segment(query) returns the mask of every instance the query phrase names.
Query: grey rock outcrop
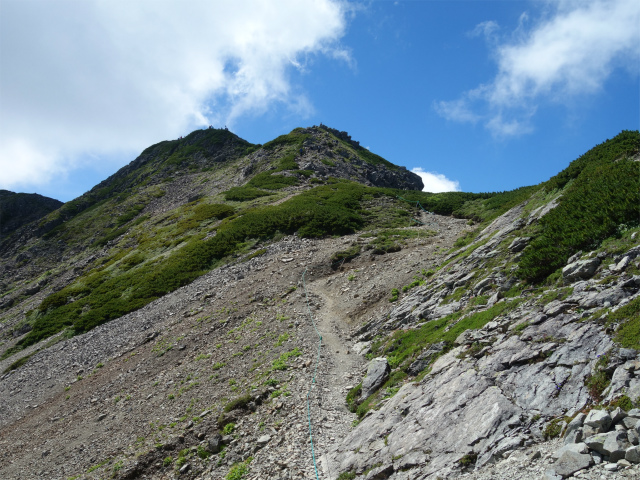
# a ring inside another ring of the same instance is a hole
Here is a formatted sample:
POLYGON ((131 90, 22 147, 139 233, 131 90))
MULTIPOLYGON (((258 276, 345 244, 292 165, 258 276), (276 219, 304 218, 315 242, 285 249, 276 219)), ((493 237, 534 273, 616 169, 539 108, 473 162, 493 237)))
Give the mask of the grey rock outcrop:
POLYGON ((389 377, 390 369, 387 359, 383 357, 374 358, 374 359, 368 364, 367 373, 362 383, 362 399, 366 398, 376 391, 386 380, 389 377))
POLYGON ((565 266, 562 270, 563 279, 567 284, 578 280, 591 278, 594 274, 601 262, 599 258, 596 257, 583 260, 576 261, 565 266))

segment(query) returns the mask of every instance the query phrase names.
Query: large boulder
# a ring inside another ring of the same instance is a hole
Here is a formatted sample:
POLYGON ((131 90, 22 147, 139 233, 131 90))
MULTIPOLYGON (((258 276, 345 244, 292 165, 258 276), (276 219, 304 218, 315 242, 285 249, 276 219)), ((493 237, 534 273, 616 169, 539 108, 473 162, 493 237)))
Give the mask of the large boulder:
POLYGON ((577 471, 588 468, 593 462, 591 456, 587 453, 585 454, 570 450, 566 450, 561 455, 553 466, 554 472, 564 478, 566 478, 572 475, 577 471))
POLYGON ((368 366, 367 374, 362 383, 362 399, 366 398, 376 391, 388 378, 390 371, 390 367, 386 358, 382 357, 372 359, 368 366))

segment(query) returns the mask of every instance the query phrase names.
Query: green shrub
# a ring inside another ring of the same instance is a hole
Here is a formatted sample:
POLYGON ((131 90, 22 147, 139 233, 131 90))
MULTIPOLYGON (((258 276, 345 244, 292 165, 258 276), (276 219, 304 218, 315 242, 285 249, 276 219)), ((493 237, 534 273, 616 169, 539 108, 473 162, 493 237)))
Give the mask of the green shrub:
POLYGON ((353 472, 342 472, 337 478, 337 480, 353 480, 356 478, 356 474, 353 472))
POLYGON ((298 350, 297 346, 294 350, 281 354, 279 358, 272 362, 272 370, 285 370, 289 367, 287 363, 290 357, 297 357, 303 354, 298 350))
POLYGON ((246 186, 240 187, 233 187, 224 193, 225 200, 230 201, 248 201, 265 196, 273 195, 273 193, 258 189, 246 186))
POLYGON ((227 403, 224 408, 224 412, 229 412, 238 409, 246 407, 249 402, 251 402, 252 398, 250 394, 248 394, 241 397, 235 399, 227 403))
POLYGON ((250 457, 245 461, 240 463, 236 463, 230 470, 225 478, 227 480, 241 480, 248 473, 249 469, 249 465, 252 460, 252 457, 250 457))
POLYGON ((544 435, 545 440, 549 440, 558 437, 562 431, 562 427, 565 422, 564 418, 556 418, 547 424, 543 432, 543 437, 544 435))
POLYGON ((603 398, 603 393, 610 384, 611 378, 611 374, 607 370, 609 359, 609 354, 600 357, 595 365, 594 373, 587 376, 585 380, 585 385, 587 386, 589 394, 596 403, 600 403, 603 398))
POLYGON ((362 382, 349 391, 346 397, 346 401, 348 409, 353 413, 355 413, 357 409, 358 405, 357 401, 361 393, 362 387, 362 382))
POLYGON ((350 247, 346 250, 344 250, 333 253, 330 259, 332 266, 334 269, 344 262, 348 262, 359 255, 361 251, 361 246, 357 244, 350 247))
POLYGON ((394 302, 398 300, 400 292, 399 289, 395 288, 394 287, 391 291, 391 297, 389 298, 389 302, 394 302))
POLYGON ((264 172, 256 175, 247 183, 247 186, 252 187, 270 190, 278 190, 289 186, 298 185, 298 180, 296 177, 280 175, 274 175, 269 172, 264 172))
POLYGON ((616 408, 618 407, 626 411, 636 408, 636 403, 631 400, 631 398, 626 395, 621 395, 623 396, 618 397, 609 403, 609 408, 616 408))
POLYGON ((235 209, 229 205, 223 204, 200 204, 195 207, 191 218, 197 222, 201 222, 212 218, 219 219, 227 218, 235 213, 235 209))
POLYGON ((632 151, 638 151, 640 144, 640 133, 624 131, 612 140, 592 149, 547 183, 547 187, 565 187, 558 206, 540 219, 540 232, 524 250, 517 275, 531 282, 539 282, 564 265, 569 257, 577 251, 596 249, 605 238, 620 234, 618 228, 620 224, 637 225, 640 219, 640 163, 625 159, 619 159, 620 155, 632 151))
POLYGON ((474 453, 470 453, 472 454, 466 454, 460 459, 458 461, 459 464, 464 467, 468 466, 473 465, 476 463, 478 455, 474 453))

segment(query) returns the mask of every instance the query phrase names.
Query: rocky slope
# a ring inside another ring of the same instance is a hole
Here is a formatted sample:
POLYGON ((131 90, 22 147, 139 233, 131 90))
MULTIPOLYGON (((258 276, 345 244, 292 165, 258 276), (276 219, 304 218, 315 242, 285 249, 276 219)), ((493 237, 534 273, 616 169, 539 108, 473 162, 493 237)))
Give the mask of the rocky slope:
POLYGON ((0 362, 0 475, 4 478, 128 478, 247 479, 276 478, 369 479, 520 478, 635 478, 639 475, 640 329, 640 227, 638 223, 638 132, 626 132, 585 154, 543 185, 494 194, 429 194, 367 185, 418 187, 400 168, 366 152, 347 135, 323 126, 297 130, 262 146, 252 146, 224 131, 195 132, 183 151, 164 143, 146 150, 147 159, 101 186, 115 191, 90 205, 79 202, 19 231, 20 246, 4 244, 4 268, 12 282, 2 297, 3 357, 0 362), (71 215, 44 234, 37 231, 60 216, 71 215), (40 288, 29 295, 24 289, 35 284, 40 288))
POLYGON ((311 319, 324 337, 316 381, 310 393, 314 446, 318 457, 348 432, 354 417, 344 406, 344 394, 358 379, 365 362, 351 350, 350 327, 380 315, 387 309, 389 289, 399 281, 410 281, 418 266, 435 266, 444 256, 444 251, 466 227, 466 221, 440 217, 427 227, 414 227, 414 232, 429 231, 428 235, 407 240, 401 251, 384 255, 363 254, 334 271, 330 256, 354 243, 365 245, 372 239, 349 236, 337 239, 310 240, 288 237, 268 247, 262 255, 221 268, 131 314, 38 353, 25 365, 0 379, 0 393, 5 400, 0 408, 0 444, 6 453, 0 462, 3 478, 105 478, 115 473, 122 478, 144 475, 148 478, 169 478, 186 465, 185 478, 224 478, 232 466, 253 457, 248 478, 298 478, 313 475, 306 402, 316 366, 318 340, 311 319), (207 450, 223 425, 234 423, 233 435, 224 438, 225 454, 216 453, 205 459, 198 457, 198 445, 207 450), (224 407, 247 393, 251 396, 249 403, 226 413, 224 407), (291 352, 298 352, 286 359, 281 370, 276 361, 291 352))
POLYGON ((36 317, 32 314, 46 297, 66 287, 83 281, 89 271, 112 260, 125 250, 136 248, 140 254, 143 240, 148 253, 137 264, 148 265, 175 252, 176 247, 214 231, 224 216, 249 210, 262 205, 277 204, 313 187, 343 180, 355 181, 365 185, 420 190, 423 184, 418 176, 389 162, 361 147, 346 134, 323 126, 296 130, 264 145, 253 145, 226 130, 207 129, 196 131, 181 139, 162 142, 147 149, 134 161, 80 197, 64 205, 38 221, 24 225, 0 243, 0 271, 4 280, 0 293, 0 354, 13 347, 34 325, 36 317), (216 217, 210 204, 230 206, 216 217))
MULTIPOLYGON (((363 472, 376 471, 377 478, 406 479, 445 477, 458 474, 465 465, 480 467, 494 463, 517 449, 537 444, 549 436, 549 422, 590 410, 598 400, 607 403, 624 397, 626 402, 640 399, 640 378, 634 375, 640 357, 637 350, 616 347, 603 321, 592 321, 631 304, 635 310, 640 300, 640 249, 637 230, 629 233, 623 248, 619 243, 613 252, 606 248, 586 254, 582 260, 575 258, 563 269, 562 286, 530 291, 515 288, 510 265, 525 241, 519 234, 522 227, 535 220, 538 212, 527 214, 519 207, 508 212, 484 230, 462 255, 453 254, 448 265, 430 278, 424 286, 418 287, 387 315, 365 325, 357 339, 361 349, 370 350, 371 339, 386 339, 374 349, 376 355, 383 353, 392 359, 402 353, 403 339, 431 334, 433 339, 452 339, 451 349, 446 352, 429 341, 415 360, 399 366, 414 376, 428 371, 420 381, 406 383, 389 399, 381 400, 378 411, 369 411, 355 429, 324 458, 325 465, 338 472, 352 472, 367 479, 363 472), (605 391, 595 392, 589 381, 599 371, 608 372, 609 384, 605 391), (433 335, 434 323, 443 333, 433 335), (390 339, 387 332, 396 332, 390 339)), ((634 443, 627 442, 625 449, 638 444, 637 438, 634 443)))

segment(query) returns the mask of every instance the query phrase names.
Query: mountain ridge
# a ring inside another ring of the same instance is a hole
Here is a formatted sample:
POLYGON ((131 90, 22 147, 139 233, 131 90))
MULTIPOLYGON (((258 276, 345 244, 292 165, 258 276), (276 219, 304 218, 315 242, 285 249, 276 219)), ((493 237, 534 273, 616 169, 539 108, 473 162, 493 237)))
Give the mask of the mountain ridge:
MULTIPOLYGON (((245 154, 210 171, 202 152, 181 158, 180 175, 174 150, 164 143, 149 148, 165 152, 155 158, 165 171, 156 179, 142 170, 152 157, 121 175, 140 173, 134 185, 146 182, 134 196, 113 191, 112 202, 98 200, 21 249, 3 249, 3 271, 13 275, 9 293, 0 297, 4 356, 0 363, 0 394, 8 400, 0 407, 0 443, 8 454, 0 462, 3 477, 102 478, 316 478, 308 434, 313 435, 320 478, 359 479, 513 478, 554 478, 567 470, 554 457, 560 432, 594 412, 621 407, 632 423, 640 402, 640 315, 639 132, 627 131, 591 149, 545 183, 508 192, 435 194, 363 184, 370 172, 391 172, 374 178, 385 183, 397 172, 374 157, 358 157, 359 145, 344 133, 318 127, 297 130, 259 147, 220 133, 245 154), (114 317, 85 330, 87 324, 111 302, 114 317), (58 271, 32 264, 57 251, 58 271), (152 290, 159 279, 175 287, 152 290), (59 318, 61 329, 46 331, 59 318)), ((607 464, 631 475, 640 472, 635 461, 619 465, 607 454, 581 475, 598 479, 607 464)), ((635 451, 632 428, 618 420, 617 431, 630 435, 625 448, 635 451)), ((579 424, 581 439, 594 433, 586 423, 579 424)), ((603 455, 587 446, 589 463, 603 455)))

